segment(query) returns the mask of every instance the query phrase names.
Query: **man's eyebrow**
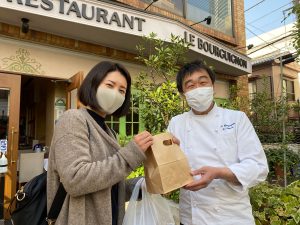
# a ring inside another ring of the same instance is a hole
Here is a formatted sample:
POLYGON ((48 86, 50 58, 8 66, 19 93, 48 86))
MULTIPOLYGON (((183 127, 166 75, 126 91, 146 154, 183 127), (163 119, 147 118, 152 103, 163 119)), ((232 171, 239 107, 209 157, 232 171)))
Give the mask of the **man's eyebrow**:
POLYGON ((200 80, 204 78, 208 79, 208 76, 204 75, 203 75, 199 77, 198 76, 198 80, 200 80))
POLYGON ((186 85, 193 82, 193 81, 194 80, 190 79, 186 81, 185 80, 184 85, 186 85))

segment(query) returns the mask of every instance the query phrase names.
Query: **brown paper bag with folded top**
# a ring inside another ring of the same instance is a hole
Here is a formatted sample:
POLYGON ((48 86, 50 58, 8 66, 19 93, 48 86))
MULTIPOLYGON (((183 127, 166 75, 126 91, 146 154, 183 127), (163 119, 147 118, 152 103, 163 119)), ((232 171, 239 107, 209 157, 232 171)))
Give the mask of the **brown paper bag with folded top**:
POLYGON ((193 181, 192 175, 190 174, 191 170, 186 157, 183 152, 178 145, 172 142, 172 135, 169 133, 160 133, 162 134, 155 135, 153 144, 150 149, 146 151, 147 158, 144 164, 145 172, 145 177, 147 189, 148 192, 158 194, 164 194, 177 189, 193 181))

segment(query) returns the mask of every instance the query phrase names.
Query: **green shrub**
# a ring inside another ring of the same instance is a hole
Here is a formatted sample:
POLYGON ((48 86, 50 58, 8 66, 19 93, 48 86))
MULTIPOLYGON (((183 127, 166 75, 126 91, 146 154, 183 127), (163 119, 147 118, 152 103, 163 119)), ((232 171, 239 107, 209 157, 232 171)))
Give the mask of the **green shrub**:
POLYGON ((287 186, 287 188, 269 184, 266 182, 260 184, 255 187, 251 188, 249 193, 255 219, 256 225, 300 225, 300 181, 298 180, 287 186))
POLYGON ((291 180, 293 175, 295 177, 299 175, 297 174, 292 170, 295 170, 300 163, 300 157, 298 154, 287 148, 287 146, 279 146, 281 147, 276 147, 265 150, 266 155, 268 162, 270 172, 269 173, 268 180, 271 181, 275 178, 280 180, 280 178, 276 176, 275 170, 276 166, 281 167, 281 168, 283 172, 284 162, 284 151, 286 151, 286 166, 287 170, 286 170, 288 179, 289 177, 291 180), (292 171, 294 172, 292 175, 292 171))
POLYGON ((127 143, 133 139, 133 136, 120 135, 118 138, 118 141, 121 147, 124 147, 127 143))
POLYGON ((142 165, 140 166, 130 173, 128 177, 126 178, 129 179, 134 178, 142 176, 144 176, 144 166, 142 165))

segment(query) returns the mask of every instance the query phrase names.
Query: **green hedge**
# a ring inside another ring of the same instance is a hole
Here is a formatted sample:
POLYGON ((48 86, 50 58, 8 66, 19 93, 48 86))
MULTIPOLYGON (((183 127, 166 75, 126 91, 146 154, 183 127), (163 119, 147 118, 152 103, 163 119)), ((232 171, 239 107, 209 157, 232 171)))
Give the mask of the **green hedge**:
POLYGON ((300 225, 300 182, 299 180, 292 183, 285 188, 277 185, 272 185, 266 182, 260 184, 252 188, 249 193, 255 219, 257 225, 300 225))

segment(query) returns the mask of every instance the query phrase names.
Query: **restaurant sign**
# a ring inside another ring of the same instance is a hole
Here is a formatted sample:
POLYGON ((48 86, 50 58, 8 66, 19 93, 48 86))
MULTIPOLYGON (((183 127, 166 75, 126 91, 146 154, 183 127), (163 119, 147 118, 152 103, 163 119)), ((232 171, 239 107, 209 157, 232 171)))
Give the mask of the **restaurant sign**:
POLYGON ((40 8, 45 11, 51 11, 55 10, 59 13, 64 15, 68 15, 73 14, 77 16, 75 17, 81 18, 85 20, 93 20, 97 22, 106 24, 110 25, 114 23, 119 27, 129 28, 133 30, 134 29, 141 31, 143 30, 143 24, 146 20, 143 18, 126 14, 127 13, 120 13, 115 11, 110 13, 107 9, 93 5, 75 1, 63 0, 19 0, 5 0, 8 2, 12 3, 16 2, 17 4, 22 5, 33 8, 40 8), (58 5, 56 4, 58 1, 58 5))
MULTIPOLYGON (((170 41, 171 34, 183 37, 187 43, 191 43, 190 48, 193 51, 216 61, 212 64, 230 66, 222 69, 226 73, 229 69, 237 74, 251 73, 251 63, 250 58, 231 49, 220 42, 200 33, 180 22, 167 18, 161 16, 155 15, 125 7, 115 4, 111 4, 107 2, 91 0, 0 0, 0 20, 1 18, 1 9, 10 9, 22 13, 30 13, 73 23, 75 29, 78 24, 86 25, 86 35, 85 39, 99 42, 115 46, 120 46, 124 48, 123 44, 129 43, 131 40, 127 34, 141 37, 146 36, 153 32, 156 34, 159 39, 170 41), (108 31, 105 35, 97 37, 89 36, 88 30, 92 31, 95 28, 107 29, 108 31), (111 35, 117 35, 115 39, 105 38, 106 34, 108 38, 111 35), (109 31, 118 32, 117 34, 113 34, 109 31), (119 41, 123 37, 124 43, 119 41)), ((137 43, 130 43, 131 46, 137 43)))

